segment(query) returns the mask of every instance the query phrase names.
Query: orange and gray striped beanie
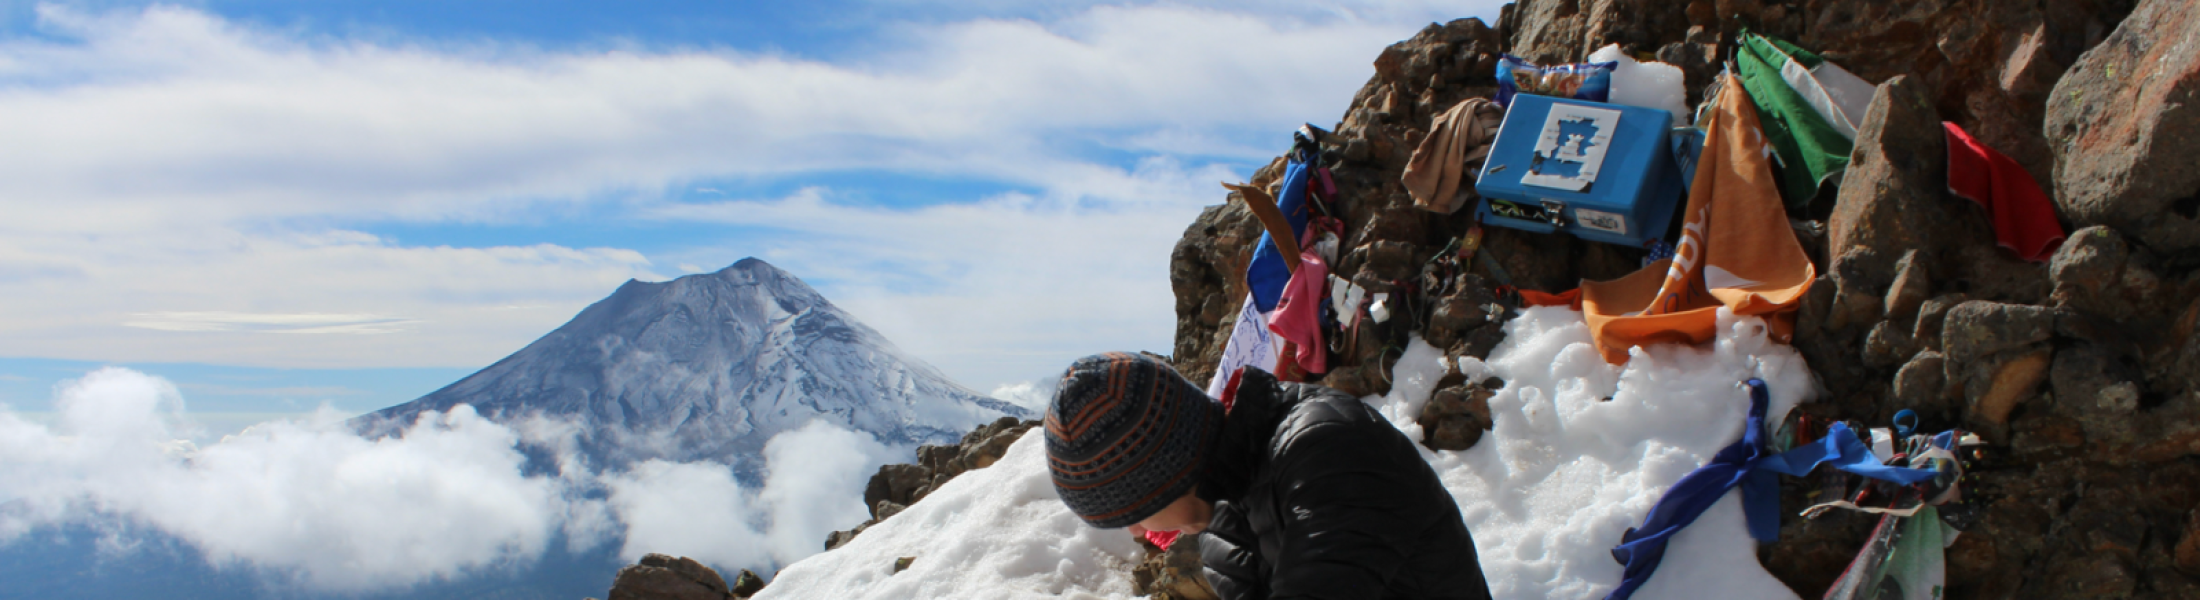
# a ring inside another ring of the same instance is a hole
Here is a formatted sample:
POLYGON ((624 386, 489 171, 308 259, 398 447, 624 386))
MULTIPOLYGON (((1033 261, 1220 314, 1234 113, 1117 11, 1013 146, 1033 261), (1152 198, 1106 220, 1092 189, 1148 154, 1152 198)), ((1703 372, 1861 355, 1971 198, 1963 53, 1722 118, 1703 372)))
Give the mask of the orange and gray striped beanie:
POLYGON ((1045 418, 1045 438, 1051 481, 1067 506, 1093 527, 1118 528, 1135 524, 1160 511, 1197 485, 1203 452, 1222 426, 1223 408, 1166 364, 1144 355, 1116 352, 1089 356, 1075 361, 1061 379, 1045 418))

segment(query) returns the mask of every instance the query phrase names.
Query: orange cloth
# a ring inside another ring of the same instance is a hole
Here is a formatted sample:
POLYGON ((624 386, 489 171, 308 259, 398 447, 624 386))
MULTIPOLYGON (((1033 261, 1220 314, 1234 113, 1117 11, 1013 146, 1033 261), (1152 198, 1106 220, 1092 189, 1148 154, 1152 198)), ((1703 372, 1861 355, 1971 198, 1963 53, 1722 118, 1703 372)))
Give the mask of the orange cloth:
POLYGON ((1478 164, 1486 158, 1503 118, 1504 110, 1484 98, 1467 98, 1434 119, 1430 130, 1414 152, 1400 179, 1419 208, 1448 215, 1460 207, 1457 193, 1463 179, 1470 187, 1475 176, 1470 174, 1470 164, 1478 164))
POLYGON ((1584 313, 1597 346, 1609 363, 1626 363, 1631 347, 1663 342, 1702 343, 1715 336, 1717 308, 1724 306, 1736 314, 1764 316, 1775 340, 1786 341, 1792 333, 1793 314, 1817 274, 1790 229, 1768 159, 1770 155, 1755 109, 1739 81, 1730 75, 1721 78, 1722 89, 1703 126, 1707 131, 1686 208, 1683 234, 1674 259, 1655 262, 1634 273, 1612 281, 1582 283, 1584 313))
POLYGON ((1525 303, 1534 306, 1566 306, 1575 310, 1581 310, 1580 288, 1556 294, 1551 294, 1533 290, 1522 289, 1517 291, 1525 303))

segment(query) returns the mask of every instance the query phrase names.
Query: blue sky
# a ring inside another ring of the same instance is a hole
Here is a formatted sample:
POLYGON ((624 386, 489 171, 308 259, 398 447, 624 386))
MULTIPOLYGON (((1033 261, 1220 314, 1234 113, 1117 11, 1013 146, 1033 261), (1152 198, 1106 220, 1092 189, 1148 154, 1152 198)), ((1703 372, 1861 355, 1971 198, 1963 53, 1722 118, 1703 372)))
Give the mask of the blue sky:
POLYGON ((1381 48, 1432 22, 1477 15, 1493 23, 1498 2, 1290 2, 1135 3, 881 0, 844 2, 3 2, 0 15, 0 212, 0 298, 0 403, 37 413, 51 385, 102 364, 131 365, 176 381, 194 413, 292 413, 322 403, 357 412, 411 399, 516 350, 631 278, 659 281, 757 256, 796 274, 907 350, 981 392, 1048 377, 1074 357, 1107 349, 1169 351, 1174 326, 1166 257, 1199 208, 1223 201, 1219 180, 1241 180, 1281 150, 1298 122, 1335 123, 1381 48))

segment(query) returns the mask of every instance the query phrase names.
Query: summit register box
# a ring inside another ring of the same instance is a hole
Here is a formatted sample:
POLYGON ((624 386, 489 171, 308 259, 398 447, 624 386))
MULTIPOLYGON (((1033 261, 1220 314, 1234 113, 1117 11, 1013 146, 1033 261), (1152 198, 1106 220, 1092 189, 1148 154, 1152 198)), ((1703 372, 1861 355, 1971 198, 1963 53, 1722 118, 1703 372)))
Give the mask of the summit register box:
POLYGON ((1514 97, 1474 187, 1483 200, 1478 210, 1483 223, 1542 233, 1562 231, 1586 240, 1640 247, 1664 235, 1682 198, 1682 183, 1668 142, 1670 113, 1659 109, 1523 94, 1514 97))

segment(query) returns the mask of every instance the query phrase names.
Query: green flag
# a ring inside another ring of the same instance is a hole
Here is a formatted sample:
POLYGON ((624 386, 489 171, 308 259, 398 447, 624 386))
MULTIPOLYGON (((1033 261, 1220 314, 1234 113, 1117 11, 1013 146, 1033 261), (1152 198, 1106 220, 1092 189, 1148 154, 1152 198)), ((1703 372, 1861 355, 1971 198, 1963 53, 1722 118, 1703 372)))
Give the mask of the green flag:
MULTIPOLYGON (((1839 177, 1845 170, 1853 144, 1854 120, 1846 116, 1845 107, 1809 74, 1812 65, 1792 57, 1787 49, 1800 50, 1745 31, 1735 54, 1737 75, 1761 116, 1763 130, 1780 160, 1786 205, 1796 207, 1808 202, 1824 180, 1839 177), (1799 91, 1784 72, 1792 70, 1798 74, 1806 89, 1799 91), (1830 115, 1847 127, 1848 133, 1828 120, 1830 115)), ((1803 52, 1810 62, 1822 67, 1827 64, 1814 54, 1803 52)))
POLYGON ((1877 87, 1816 54, 1785 41, 1773 38, 1762 38, 1787 55, 1788 63, 1781 68, 1781 76, 1816 112, 1845 137, 1853 140, 1877 87))

